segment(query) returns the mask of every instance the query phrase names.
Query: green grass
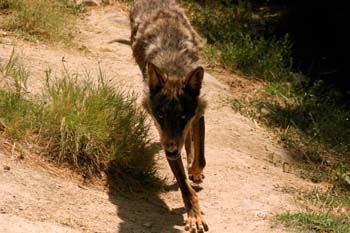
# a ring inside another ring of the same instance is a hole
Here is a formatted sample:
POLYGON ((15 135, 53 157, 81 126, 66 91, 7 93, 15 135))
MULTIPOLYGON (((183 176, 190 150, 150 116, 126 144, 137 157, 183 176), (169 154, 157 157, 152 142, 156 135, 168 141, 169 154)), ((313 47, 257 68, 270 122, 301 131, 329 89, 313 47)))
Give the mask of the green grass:
MULTIPOLYGON (((322 82, 311 82, 309 78, 302 74, 295 72, 292 68, 293 60, 291 54, 291 42, 288 35, 276 37, 271 29, 279 16, 279 12, 267 7, 262 3, 258 6, 248 1, 240 1, 236 4, 231 2, 202 0, 198 1, 187 0, 183 2, 191 18, 192 23, 207 42, 204 51, 204 56, 210 63, 219 65, 225 68, 242 74, 246 77, 265 81, 265 89, 256 96, 236 96, 231 101, 231 105, 234 110, 246 116, 258 119, 268 127, 272 128, 279 134, 282 141, 289 146, 290 152, 300 161, 316 166, 315 175, 312 179, 320 181, 320 166, 329 166, 332 168, 321 168, 322 172, 334 171, 345 164, 350 164, 350 108, 342 99, 341 94, 322 82)), ((329 175, 333 181, 334 174, 329 175)))
POLYGON ((9 133, 15 138, 19 138, 25 130, 29 126, 25 119, 28 113, 37 107, 33 104, 30 99, 23 98, 26 93, 27 86, 27 82, 29 75, 25 68, 18 62, 18 58, 12 55, 6 64, 0 64, 0 82, 1 86, 0 91, 0 120, 1 124, 6 125, 5 130, 9 133))
POLYGON ((308 168, 307 172, 310 173, 310 177, 314 182, 329 181, 338 186, 339 185, 346 187, 350 184, 349 174, 350 170, 348 165, 350 156, 350 126, 349 115, 350 111, 345 107, 340 106, 330 102, 323 102, 317 103, 313 98, 296 96, 295 92, 290 95, 288 87, 277 86, 279 87, 267 86, 269 92, 257 97, 240 97, 229 100, 233 110, 240 113, 245 116, 256 119, 261 123, 278 134, 285 145, 287 145, 291 155, 301 165, 305 164, 308 168), (272 97, 270 92, 274 92, 272 97), (347 178, 349 182, 344 182, 347 178), (319 175, 325 173, 320 177, 319 175))
POLYGON ((350 197, 345 193, 333 187, 325 191, 316 188, 298 193, 297 200, 305 202, 319 210, 319 212, 332 214, 335 215, 340 215, 345 213, 349 213, 350 209, 350 197))
MULTIPOLYGON (((275 132, 286 147, 291 157, 297 162, 293 166, 293 172, 316 183, 323 182, 329 182, 339 195, 329 194, 322 204, 324 209, 324 204, 330 200, 338 205, 326 208, 332 213, 332 208, 344 207, 349 214, 349 208, 344 206, 345 200, 344 196, 349 195, 350 175, 350 108, 339 92, 322 81, 312 81, 303 74, 296 72, 292 69, 291 42, 288 35, 278 38, 273 35, 269 29, 278 15, 272 16, 268 9, 255 8, 247 1, 241 1, 237 4, 228 3, 225 7, 222 2, 218 2, 204 0, 196 1, 183 1, 188 10, 192 23, 207 42, 203 54, 207 61, 212 65, 217 65, 241 74, 246 77, 253 80, 259 79, 264 81, 265 87, 254 96, 240 96, 236 92, 234 98, 229 100, 233 110, 258 121, 275 132)), ((348 224, 344 229, 341 222, 344 218, 323 214, 326 212, 305 213, 298 215, 284 215, 285 219, 294 220, 294 226, 303 225, 305 230, 311 232, 350 232, 348 224), (321 225, 327 223, 331 226, 321 225)), ((322 199, 323 195, 318 194, 318 199, 322 199)))
POLYGON ((291 213, 285 213, 274 216, 272 220, 273 222, 282 224, 286 227, 292 229, 292 232, 316 232, 314 233, 323 232, 346 233, 350 232, 350 217, 349 213, 350 209, 350 200, 347 194, 333 187, 325 191, 314 187, 312 190, 298 192, 295 199, 302 202, 304 206, 307 206, 307 212, 291 213))
POLYGON ((345 216, 334 216, 325 214, 309 213, 294 213, 296 214, 289 213, 285 213, 287 214, 282 214, 275 217, 274 220, 279 223, 282 223, 285 227, 297 229, 299 233, 300 232, 321 233, 346 233, 350 232, 350 219, 345 216))
POLYGON ((307 76, 296 72, 292 69, 293 59, 291 55, 291 42, 288 36, 276 37, 271 29, 280 15, 262 4, 258 7, 249 1, 240 1, 236 4, 230 2, 201 0, 197 1, 186 0, 182 1, 186 8, 193 24, 207 42, 203 54, 208 62, 242 74, 248 78, 264 80, 265 84, 265 89, 254 96, 236 96, 230 102, 233 110, 251 118, 257 119, 266 126, 273 129, 288 148, 291 155, 300 165, 306 169, 302 174, 307 176, 314 182, 328 181, 345 190, 349 187, 350 181, 350 109, 347 103, 343 101, 340 93, 322 81, 312 83, 307 76))
POLYGON ((232 4, 228 6, 224 6, 219 3, 205 1, 203 5, 190 1, 192 23, 199 31, 207 41, 207 46, 204 51, 204 56, 210 61, 215 61, 227 68, 236 72, 243 72, 243 74, 266 80, 287 80, 290 75, 292 62, 290 54, 290 49, 291 45, 288 36, 284 38, 277 38, 270 35, 265 37, 263 33, 267 33, 266 30, 263 32, 264 25, 272 20, 265 13, 258 9, 253 8, 249 1, 240 1, 238 5, 232 4))
POLYGON ((32 40, 38 40, 50 42, 59 42, 57 41, 68 43, 74 34, 74 16, 78 15, 82 12, 83 7, 74 3, 72 0, 0 0, 0 18, 2 22, 0 26, 3 30, 11 31, 22 36, 27 39, 32 40))
POLYGON ((282 128, 293 127, 303 134, 310 143, 316 142, 324 145, 329 148, 345 153, 350 151, 350 121, 348 120, 349 112, 344 106, 344 108, 325 102, 317 103, 310 99, 303 99, 299 104, 281 106, 275 105, 271 107, 273 109, 272 113, 267 120, 272 124, 282 128))
MULTIPOLYGON (((246 105, 246 108, 253 107, 257 112, 262 108, 268 109, 269 113, 259 119, 270 127, 284 131, 293 129, 299 132, 300 136, 303 140, 305 145, 309 144, 318 143, 322 144, 326 148, 335 150, 345 155, 350 152, 350 121, 349 119, 350 111, 347 106, 341 106, 333 102, 321 101, 310 96, 296 96, 295 92, 290 94, 291 89, 281 86, 274 87, 271 84, 266 87, 269 90, 265 92, 268 94, 258 98, 251 98, 240 105, 246 105)), ((233 99, 232 103, 234 110, 237 101, 233 99)), ((255 117, 252 113, 249 115, 255 117)))
POLYGON ((149 125, 145 114, 136 103, 136 97, 133 93, 123 90, 114 88, 106 82, 102 72, 95 78, 98 82, 93 82, 91 77, 81 77, 77 74, 72 74, 65 69, 61 77, 53 77, 50 71, 46 71, 46 86, 41 95, 33 96, 26 92, 26 82, 28 78, 28 74, 15 56, 13 54, 8 62, 0 66, 0 77, 7 82, 4 88, 0 88, 0 123, 5 126, 5 132, 13 141, 24 142, 39 145, 40 153, 58 164, 67 164, 89 177, 99 174, 112 168, 126 171, 138 177, 153 175, 153 157, 148 148, 149 141, 148 137, 149 125))
POLYGON ((266 7, 257 7, 249 1, 240 1, 236 4, 202 0, 197 2, 191 1, 183 1, 186 5, 193 24, 203 37, 208 41, 204 53, 209 62, 216 62, 226 68, 267 81, 265 91, 258 99, 252 98, 244 103, 238 98, 232 101, 235 110, 250 111, 249 115, 260 115, 252 113, 250 106, 256 107, 258 111, 263 107, 268 108, 270 113, 264 121, 270 125, 284 129, 294 127, 307 141, 321 143, 332 149, 342 152, 350 152, 350 108, 345 104, 341 104, 339 93, 322 82, 314 82, 311 86, 305 87, 308 82, 307 77, 292 70, 291 44, 287 34, 284 38, 276 38, 269 29, 278 18, 278 12, 274 12, 266 7), (245 103, 249 106, 244 107, 245 103))

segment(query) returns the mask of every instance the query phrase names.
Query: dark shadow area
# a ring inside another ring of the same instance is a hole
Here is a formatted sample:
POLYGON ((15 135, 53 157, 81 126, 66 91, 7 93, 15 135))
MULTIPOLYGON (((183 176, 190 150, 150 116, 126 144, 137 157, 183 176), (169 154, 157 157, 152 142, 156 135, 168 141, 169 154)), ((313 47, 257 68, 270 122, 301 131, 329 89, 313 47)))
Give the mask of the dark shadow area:
POLYGON ((179 191, 179 187, 177 183, 175 181, 173 184, 169 185, 164 185, 163 188, 165 191, 179 191))
POLYGON ((263 105, 268 107, 270 113, 263 119, 267 124, 282 130, 281 138, 288 147, 292 157, 302 164, 313 167, 315 171, 324 171, 328 174, 334 174, 334 170, 338 170, 343 167, 348 171, 350 162, 350 80, 348 76, 348 65, 347 52, 349 48, 349 35, 345 32, 348 25, 347 8, 344 2, 329 3, 331 2, 314 1, 272 0, 265 3, 269 7, 281 13, 275 25, 270 25, 275 33, 281 37, 287 33, 292 44, 291 53, 293 60, 292 71, 302 73, 289 81, 290 87, 298 96, 297 101, 286 101, 282 104, 264 101, 263 105))
MULTIPOLYGON (((157 233, 164 232, 175 233, 182 232, 181 230, 184 226, 184 220, 182 215, 186 212, 184 208, 174 209, 170 209, 166 204, 158 195, 163 191, 179 191, 177 185, 165 186, 162 181, 154 175, 149 175, 141 174, 140 176, 136 176, 128 171, 122 170, 115 166, 114 166, 109 169, 107 175, 109 190, 109 200, 116 205, 116 213, 122 221, 119 226, 116 227, 118 233, 133 233, 152 232, 157 233)), ((154 155, 158 153, 160 148, 159 144, 155 143, 150 145, 150 149, 154 155)))
MULTIPOLYGON (((163 189, 168 192, 169 191, 180 191, 179 188, 178 184, 176 182, 170 185, 165 185, 164 184, 163 189)), ((192 183, 191 186, 196 192, 201 192, 199 191, 203 190, 203 186, 202 188, 199 184, 196 184, 192 183)))
POLYGON ((270 127, 278 130, 281 141, 285 145, 291 159, 293 159, 301 170, 301 177, 308 178, 315 183, 326 181, 334 181, 336 175, 334 171, 345 173, 350 163, 350 121, 348 119, 349 110, 342 110, 337 106, 329 104, 322 105, 312 103, 290 104, 271 103, 266 100, 260 103, 260 107, 268 109, 269 113, 260 118, 264 123, 270 127))
POLYGON ((304 99, 302 104, 287 104, 281 105, 277 103, 272 103, 266 102, 262 104, 272 111, 264 119, 268 125, 284 129, 288 129, 292 128, 303 134, 304 138, 303 143, 310 143, 314 142, 323 144, 325 146, 337 151, 346 153, 350 152, 350 121, 349 117, 350 109, 345 107, 341 108, 338 106, 331 103, 325 103, 325 102, 318 104, 313 102, 309 103, 310 100, 304 99))
POLYGON ((193 184, 191 185, 192 187, 197 193, 201 191, 202 189, 203 191, 203 187, 200 186, 196 184, 193 184))
MULTIPOLYGON (((250 0, 252 11, 261 13, 261 22, 273 15, 258 32, 258 36, 269 38, 283 38, 287 33, 291 44, 290 53, 293 62, 290 71, 295 74, 289 76, 287 86, 295 96, 287 96, 288 100, 276 102, 263 100, 261 105, 269 110, 269 114, 262 119, 269 125, 281 129, 286 132, 281 138, 302 157, 317 164, 321 162, 318 154, 327 150, 329 156, 338 160, 350 160, 350 80, 348 76, 348 54, 350 37, 346 30, 348 26, 347 5, 343 2, 309 1, 279 0, 260 1, 250 0), (297 95, 297 100, 292 99, 297 95)), ((240 1, 233 0, 219 1, 228 6, 238 6, 240 1)), ((255 30, 253 25, 249 32, 251 34, 255 30)), ((281 78, 276 82, 286 83, 281 78)))
POLYGON ((283 34, 288 33, 293 44, 293 48, 294 68, 305 74, 311 78, 311 84, 322 79, 327 85, 337 89, 344 95, 344 100, 350 100, 350 82, 347 76, 347 53, 349 46, 349 36, 345 29, 348 27, 347 6, 344 2, 339 2, 333 3, 321 1, 313 2, 315 1, 306 2, 287 0, 283 1, 271 1, 270 5, 283 3, 285 11, 280 20, 280 27, 276 29, 283 34))

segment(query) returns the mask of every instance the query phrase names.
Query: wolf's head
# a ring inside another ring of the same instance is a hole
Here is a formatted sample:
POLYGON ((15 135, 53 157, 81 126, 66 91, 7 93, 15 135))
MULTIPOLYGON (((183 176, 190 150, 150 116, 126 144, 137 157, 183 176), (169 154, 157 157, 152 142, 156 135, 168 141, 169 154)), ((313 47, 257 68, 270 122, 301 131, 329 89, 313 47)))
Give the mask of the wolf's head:
POLYGON ((149 91, 149 95, 144 99, 143 104, 146 110, 152 117, 159 132, 162 146, 166 153, 168 159, 177 159, 185 142, 185 138, 193 120, 203 115, 206 104, 206 102, 199 97, 201 87, 204 74, 204 70, 202 67, 198 67, 190 72, 184 77, 180 78, 169 77, 153 64, 150 62, 147 66, 147 72, 149 91))

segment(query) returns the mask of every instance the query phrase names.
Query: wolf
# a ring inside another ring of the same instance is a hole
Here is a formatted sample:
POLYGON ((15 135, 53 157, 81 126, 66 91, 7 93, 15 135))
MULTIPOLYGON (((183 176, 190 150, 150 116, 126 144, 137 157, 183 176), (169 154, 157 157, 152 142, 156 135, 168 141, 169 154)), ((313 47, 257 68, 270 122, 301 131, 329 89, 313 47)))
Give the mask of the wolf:
POLYGON ((153 119, 160 136, 160 141, 168 162, 180 188, 187 214, 185 229, 194 232, 201 232, 208 231, 208 226, 203 217, 195 190, 191 186, 185 172, 181 157, 181 151, 184 146, 187 154, 187 166, 189 179, 196 183, 201 183, 204 177, 203 173, 206 163, 204 152, 205 128, 204 113, 207 103, 200 93, 204 76, 204 69, 200 63, 199 52, 202 47, 202 40, 198 34, 191 25, 183 10, 175 0, 136 0, 130 10, 129 15, 130 19, 131 35, 130 41, 133 55, 142 73, 147 89, 143 101, 143 106, 153 119))

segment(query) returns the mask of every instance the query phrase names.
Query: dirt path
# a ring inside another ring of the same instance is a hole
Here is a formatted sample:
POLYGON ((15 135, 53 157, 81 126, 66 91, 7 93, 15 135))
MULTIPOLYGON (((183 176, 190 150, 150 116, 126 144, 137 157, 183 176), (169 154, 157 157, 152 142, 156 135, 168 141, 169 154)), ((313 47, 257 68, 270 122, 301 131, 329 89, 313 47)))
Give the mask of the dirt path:
MULTIPOLYGON (((303 189, 313 186, 292 174, 283 172, 282 167, 277 167, 270 163, 271 155, 277 160, 290 161, 288 154, 277 142, 273 136, 251 120, 233 112, 224 100, 231 95, 224 85, 208 74, 205 78, 204 92, 210 104, 206 114, 206 153, 207 159, 206 178, 199 193, 200 202, 211 232, 286 232, 283 228, 271 226, 269 218, 276 213, 299 210, 292 195, 284 191, 290 188, 303 189)), ((11 159, 10 146, 0 140, 0 232, 118 232, 123 233, 136 232, 182 232, 184 210, 179 190, 175 189, 150 198, 137 195, 137 197, 109 194, 108 191, 92 185, 84 186, 76 178, 54 172, 50 172, 50 164, 43 168, 32 164, 30 156, 21 161, 11 159), (10 167, 9 171, 2 168, 6 165, 10 167)), ((80 23, 81 32, 77 40, 82 49, 61 49, 47 46, 31 44, 10 38, 2 38, 0 44, 0 59, 8 59, 14 45, 19 56, 23 58, 25 64, 31 71, 30 87, 32 92, 39 91, 42 81, 36 77, 43 77, 43 71, 50 66, 57 73, 62 67, 62 59, 69 70, 81 72, 88 71, 96 73, 99 65, 109 78, 118 85, 131 88, 142 96, 143 85, 140 72, 134 62, 129 46, 116 43, 108 45, 108 41, 118 38, 128 38, 129 32, 127 17, 113 6, 102 9, 94 9, 89 16, 80 23)), ((175 183, 162 152, 160 152, 159 173, 161 177, 167 177, 169 184, 175 183)), ((158 136, 154 131, 154 142, 158 136)))

